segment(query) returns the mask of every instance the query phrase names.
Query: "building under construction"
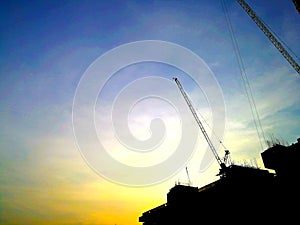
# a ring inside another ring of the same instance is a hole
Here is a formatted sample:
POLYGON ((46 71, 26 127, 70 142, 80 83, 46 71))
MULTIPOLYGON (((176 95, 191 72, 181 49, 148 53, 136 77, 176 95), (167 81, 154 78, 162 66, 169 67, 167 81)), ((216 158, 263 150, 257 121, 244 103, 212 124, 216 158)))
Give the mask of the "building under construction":
POLYGON ((237 224, 241 222, 261 222, 265 223, 276 222, 279 220, 294 221, 299 197, 299 191, 298 182, 299 170, 298 161, 300 153, 300 137, 297 142, 289 146, 282 145, 278 140, 269 143, 270 147, 261 153, 262 160, 266 169, 262 169, 255 167, 228 163, 229 150, 225 150, 225 156, 222 160, 218 155, 197 114, 188 96, 177 78, 173 78, 183 96, 219 165, 218 180, 200 188, 187 185, 176 185, 172 187, 167 195, 167 202, 155 208, 143 213, 139 220, 144 225, 194 224, 200 224, 202 221, 223 222, 229 219, 231 223, 237 224), (275 171, 270 173, 268 169, 275 171), (240 218, 247 221, 240 221, 240 218))
MULTIPOLYGON (((192 105, 192 104, 177 78, 174 78, 182 94, 220 167, 218 175, 219 179, 200 188, 188 185, 184 185, 178 184, 171 188, 167 194, 167 202, 150 210, 145 212, 139 217, 139 221, 144 225, 163 225, 184 224, 221 223, 237 224, 252 223, 260 223, 267 224, 278 223, 291 224, 298 223, 299 199, 299 181, 300 137, 297 142, 290 145, 281 143, 277 141, 270 143, 269 147, 261 153, 262 159, 265 169, 261 169, 256 167, 242 165, 228 164, 219 157, 192 105)), ((300 75, 300 67, 297 63, 272 32, 259 18, 256 14, 244 0, 236 0, 258 26, 295 70, 300 75)), ((292 1, 299 13, 299 0, 292 1)), ((228 150, 224 155, 229 154, 228 150)))
POLYGON ((286 224, 293 224, 299 219, 296 217, 299 210, 299 187, 298 183, 299 171, 300 139, 298 137, 298 142, 287 146, 279 144, 275 144, 261 153, 264 165, 268 169, 263 169, 247 166, 236 165, 232 164, 220 170, 220 178, 216 181, 204 186, 200 188, 192 186, 178 184, 171 188, 167 194, 167 202, 157 207, 145 212, 139 217, 139 221, 144 225, 193 224, 200 224, 206 222, 223 222, 236 224, 252 222, 261 223, 275 223, 282 221, 286 224), (269 172, 268 168, 276 172, 269 172))

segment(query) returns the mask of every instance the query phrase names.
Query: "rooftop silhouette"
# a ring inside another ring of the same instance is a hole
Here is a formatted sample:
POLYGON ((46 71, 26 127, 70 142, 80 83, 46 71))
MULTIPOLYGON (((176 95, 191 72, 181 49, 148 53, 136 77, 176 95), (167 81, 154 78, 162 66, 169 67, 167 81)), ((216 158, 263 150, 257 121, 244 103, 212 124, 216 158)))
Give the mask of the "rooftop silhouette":
POLYGON ((282 219, 286 223, 293 222, 296 218, 297 205, 299 197, 299 187, 298 183, 299 171, 299 166, 298 162, 300 150, 300 137, 297 142, 287 146, 279 144, 275 144, 261 153, 264 165, 266 169, 262 169, 248 166, 232 164, 222 171, 223 175, 216 181, 199 188, 193 186, 178 184, 171 188, 167 194, 167 202, 145 212, 139 217, 139 221, 144 225, 189 224, 198 224, 209 221, 214 222, 229 222, 235 224, 243 222, 256 222, 272 223, 282 219), (274 174, 267 169, 275 170, 274 174))

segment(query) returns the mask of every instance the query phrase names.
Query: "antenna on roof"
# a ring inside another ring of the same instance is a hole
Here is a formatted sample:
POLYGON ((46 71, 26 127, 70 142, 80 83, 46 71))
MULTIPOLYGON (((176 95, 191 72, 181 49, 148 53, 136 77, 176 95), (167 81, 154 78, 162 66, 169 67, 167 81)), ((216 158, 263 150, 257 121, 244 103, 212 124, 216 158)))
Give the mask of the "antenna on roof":
POLYGON ((189 175, 187 167, 186 166, 186 171, 188 179, 188 185, 191 186, 192 185, 189 175))

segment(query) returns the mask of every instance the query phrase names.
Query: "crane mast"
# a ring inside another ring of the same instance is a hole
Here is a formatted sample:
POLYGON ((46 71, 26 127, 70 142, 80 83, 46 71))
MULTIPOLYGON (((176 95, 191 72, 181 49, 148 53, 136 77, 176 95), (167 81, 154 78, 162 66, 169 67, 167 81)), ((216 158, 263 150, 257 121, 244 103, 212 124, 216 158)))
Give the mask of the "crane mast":
POLYGON ((181 84, 177 78, 173 78, 175 81, 178 87, 186 102, 200 128, 209 146, 217 161, 221 168, 221 169, 225 169, 226 167, 225 163, 223 162, 217 153, 217 152, 212 143, 200 120, 194 108, 193 107, 191 102, 184 90, 181 84))
POLYGON ((243 0, 237 0, 237 1, 246 12, 258 26, 263 32, 270 40, 273 44, 285 58, 296 71, 300 74, 300 67, 297 63, 276 38, 269 30, 259 18, 256 14, 247 3, 243 0))

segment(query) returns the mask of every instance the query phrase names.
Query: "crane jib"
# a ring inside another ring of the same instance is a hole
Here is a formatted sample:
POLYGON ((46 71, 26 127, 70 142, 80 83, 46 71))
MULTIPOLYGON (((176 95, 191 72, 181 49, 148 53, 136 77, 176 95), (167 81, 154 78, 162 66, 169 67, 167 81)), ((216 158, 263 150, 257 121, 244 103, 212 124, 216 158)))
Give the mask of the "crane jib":
POLYGON ((221 168, 221 169, 225 169, 225 164, 221 159, 217 153, 217 152, 210 139, 199 118, 188 96, 187 95, 178 79, 176 77, 172 78, 174 79, 178 87, 186 102, 194 117, 208 144, 217 161, 221 168))

